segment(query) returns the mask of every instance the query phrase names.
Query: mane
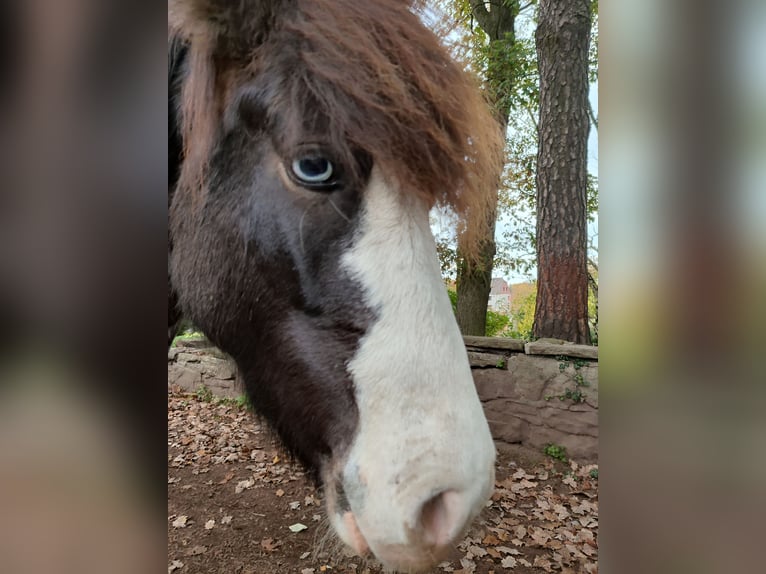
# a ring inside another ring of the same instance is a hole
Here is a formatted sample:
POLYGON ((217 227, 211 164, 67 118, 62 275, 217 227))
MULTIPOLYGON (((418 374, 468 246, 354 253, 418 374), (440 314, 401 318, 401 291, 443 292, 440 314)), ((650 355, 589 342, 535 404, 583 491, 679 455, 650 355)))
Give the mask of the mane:
POLYGON ((269 68, 269 45, 289 47, 296 55, 289 70, 283 70, 279 104, 282 114, 308 114, 313 108, 330 119, 328 127, 330 142, 350 158, 354 147, 369 153, 384 173, 395 177, 403 190, 420 195, 428 203, 452 208, 460 218, 464 243, 472 248, 488 223, 488 211, 499 181, 502 153, 502 136, 475 79, 454 62, 436 36, 425 27, 412 8, 412 3, 404 0, 288 0, 277 10, 274 3, 238 1, 210 0, 170 1, 170 20, 176 33, 185 34, 190 43, 189 72, 185 85, 182 108, 185 161, 181 182, 196 187, 202 186, 204 166, 217 137, 225 107, 227 75, 241 79, 269 68))

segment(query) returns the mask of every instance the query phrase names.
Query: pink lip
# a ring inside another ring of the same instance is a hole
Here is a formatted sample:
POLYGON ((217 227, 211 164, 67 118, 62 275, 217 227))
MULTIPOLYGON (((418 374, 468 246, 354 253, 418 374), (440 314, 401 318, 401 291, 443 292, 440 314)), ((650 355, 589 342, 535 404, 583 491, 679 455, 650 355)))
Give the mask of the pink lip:
POLYGON ((369 547, 358 527, 356 521, 352 512, 348 511, 343 514, 343 523, 350 540, 351 545, 355 551, 360 556, 365 556, 369 551, 369 547))

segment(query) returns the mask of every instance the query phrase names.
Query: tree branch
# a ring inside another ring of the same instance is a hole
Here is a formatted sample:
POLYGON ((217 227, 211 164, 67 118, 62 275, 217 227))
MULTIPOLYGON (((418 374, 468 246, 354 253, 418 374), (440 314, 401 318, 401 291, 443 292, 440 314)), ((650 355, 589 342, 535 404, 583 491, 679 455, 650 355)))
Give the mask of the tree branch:
POLYGON ((598 130, 598 119, 595 114, 590 99, 588 99, 588 113, 592 124, 595 128, 597 132, 598 130))
POLYGON ((536 132, 539 132, 539 126, 538 121, 534 116, 534 115, 531 110, 528 106, 525 106, 524 108, 529 116, 532 122, 535 127, 536 132))
POLYGON ((484 0, 471 0, 470 4, 472 12, 481 28, 487 31, 492 28, 492 19, 489 12, 486 7, 484 0))

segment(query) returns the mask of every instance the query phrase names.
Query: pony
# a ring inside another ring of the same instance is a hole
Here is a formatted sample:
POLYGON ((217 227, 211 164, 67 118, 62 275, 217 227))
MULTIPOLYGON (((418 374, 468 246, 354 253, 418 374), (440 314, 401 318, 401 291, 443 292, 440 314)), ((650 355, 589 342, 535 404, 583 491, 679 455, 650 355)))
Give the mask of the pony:
POLYGON ((436 205, 450 207, 462 223, 467 245, 471 245, 470 231, 485 222, 500 166, 502 135, 474 79, 455 63, 418 15, 423 6, 399 0, 170 0, 168 54, 169 86, 169 336, 182 315, 190 319, 214 344, 234 358, 253 406, 324 489, 328 518, 339 538, 360 555, 372 554, 390 569, 416 571, 429 567, 440 559, 481 510, 494 488, 494 444, 472 380, 467 354, 441 277, 435 242, 429 226, 429 210, 436 205))

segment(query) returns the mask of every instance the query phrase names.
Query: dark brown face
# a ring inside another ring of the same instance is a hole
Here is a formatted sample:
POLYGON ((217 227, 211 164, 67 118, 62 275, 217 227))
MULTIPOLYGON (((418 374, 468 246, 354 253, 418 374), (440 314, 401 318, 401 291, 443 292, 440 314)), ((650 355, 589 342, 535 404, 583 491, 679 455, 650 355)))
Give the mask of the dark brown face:
MULTIPOLYGON (((191 80, 178 73, 170 91, 190 84, 191 100, 183 99, 186 141, 171 138, 171 148, 185 149, 185 161, 172 188, 170 277, 182 311, 216 344, 236 360, 255 408, 273 425, 285 444, 325 484, 328 517, 339 537, 360 554, 370 551, 388 567, 413 571, 432 565, 483 506, 493 486, 495 448, 474 387, 463 343, 439 271, 435 244, 429 225, 429 209, 437 197, 464 197, 466 157, 475 150, 458 134, 465 116, 433 99, 452 93, 434 86, 417 88, 413 79, 429 72, 435 84, 449 71, 430 43, 427 56, 410 49, 389 62, 389 53, 369 43, 367 30, 373 25, 385 24, 392 39, 381 40, 383 47, 399 46, 400 23, 407 19, 409 37, 420 33, 421 25, 395 0, 380 0, 378 3, 303 1, 285 3, 300 12, 298 18, 268 19, 262 42, 245 63, 221 57, 219 51, 236 50, 238 43, 219 46, 198 61, 191 80), (368 62, 349 60, 333 45, 321 45, 336 23, 348 43, 347 34, 364 28, 351 47, 361 46, 368 62), (205 172, 194 172, 195 148, 201 139, 205 172), (355 84, 352 70, 366 75, 362 90, 355 84), (383 10, 373 18, 361 12, 366 5, 383 10), (457 187, 435 192, 436 182, 457 187), (366 24, 342 18, 370 18, 366 24), (322 50, 305 45, 307 36, 322 50), (396 99, 415 97, 411 106, 396 99)), ((223 2, 223 0, 176 0, 223 11, 251 4, 223 2)), ((195 31, 199 12, 186 13, 195 31)), ((253 0, 254 10, 268 5, 253 0)))
POLYGON ((365 301, 362 286, 341 267, 341 257, 351 244, 358 225, 362 192, 370 175, 371 161, 359 151, 352 166, 336 158, 343 156, 325 142, 319 122, 291 141, 279 137, 288 119, 272 114, 271 85, 280 78, 268 78, 240 87, 228 110, 225 130, 212 155, 204 204, 194 207, 189 194, 177 193, 172 207, 171 230, 174 244, 170 268, 183 311, 219 346, 235 358, 257 410, 271 422, 297 457, 313 470, 319 469, 325 459, 345 448, 356 429, 358 417, 352 383, 345 369, 376 313, 365 301))

